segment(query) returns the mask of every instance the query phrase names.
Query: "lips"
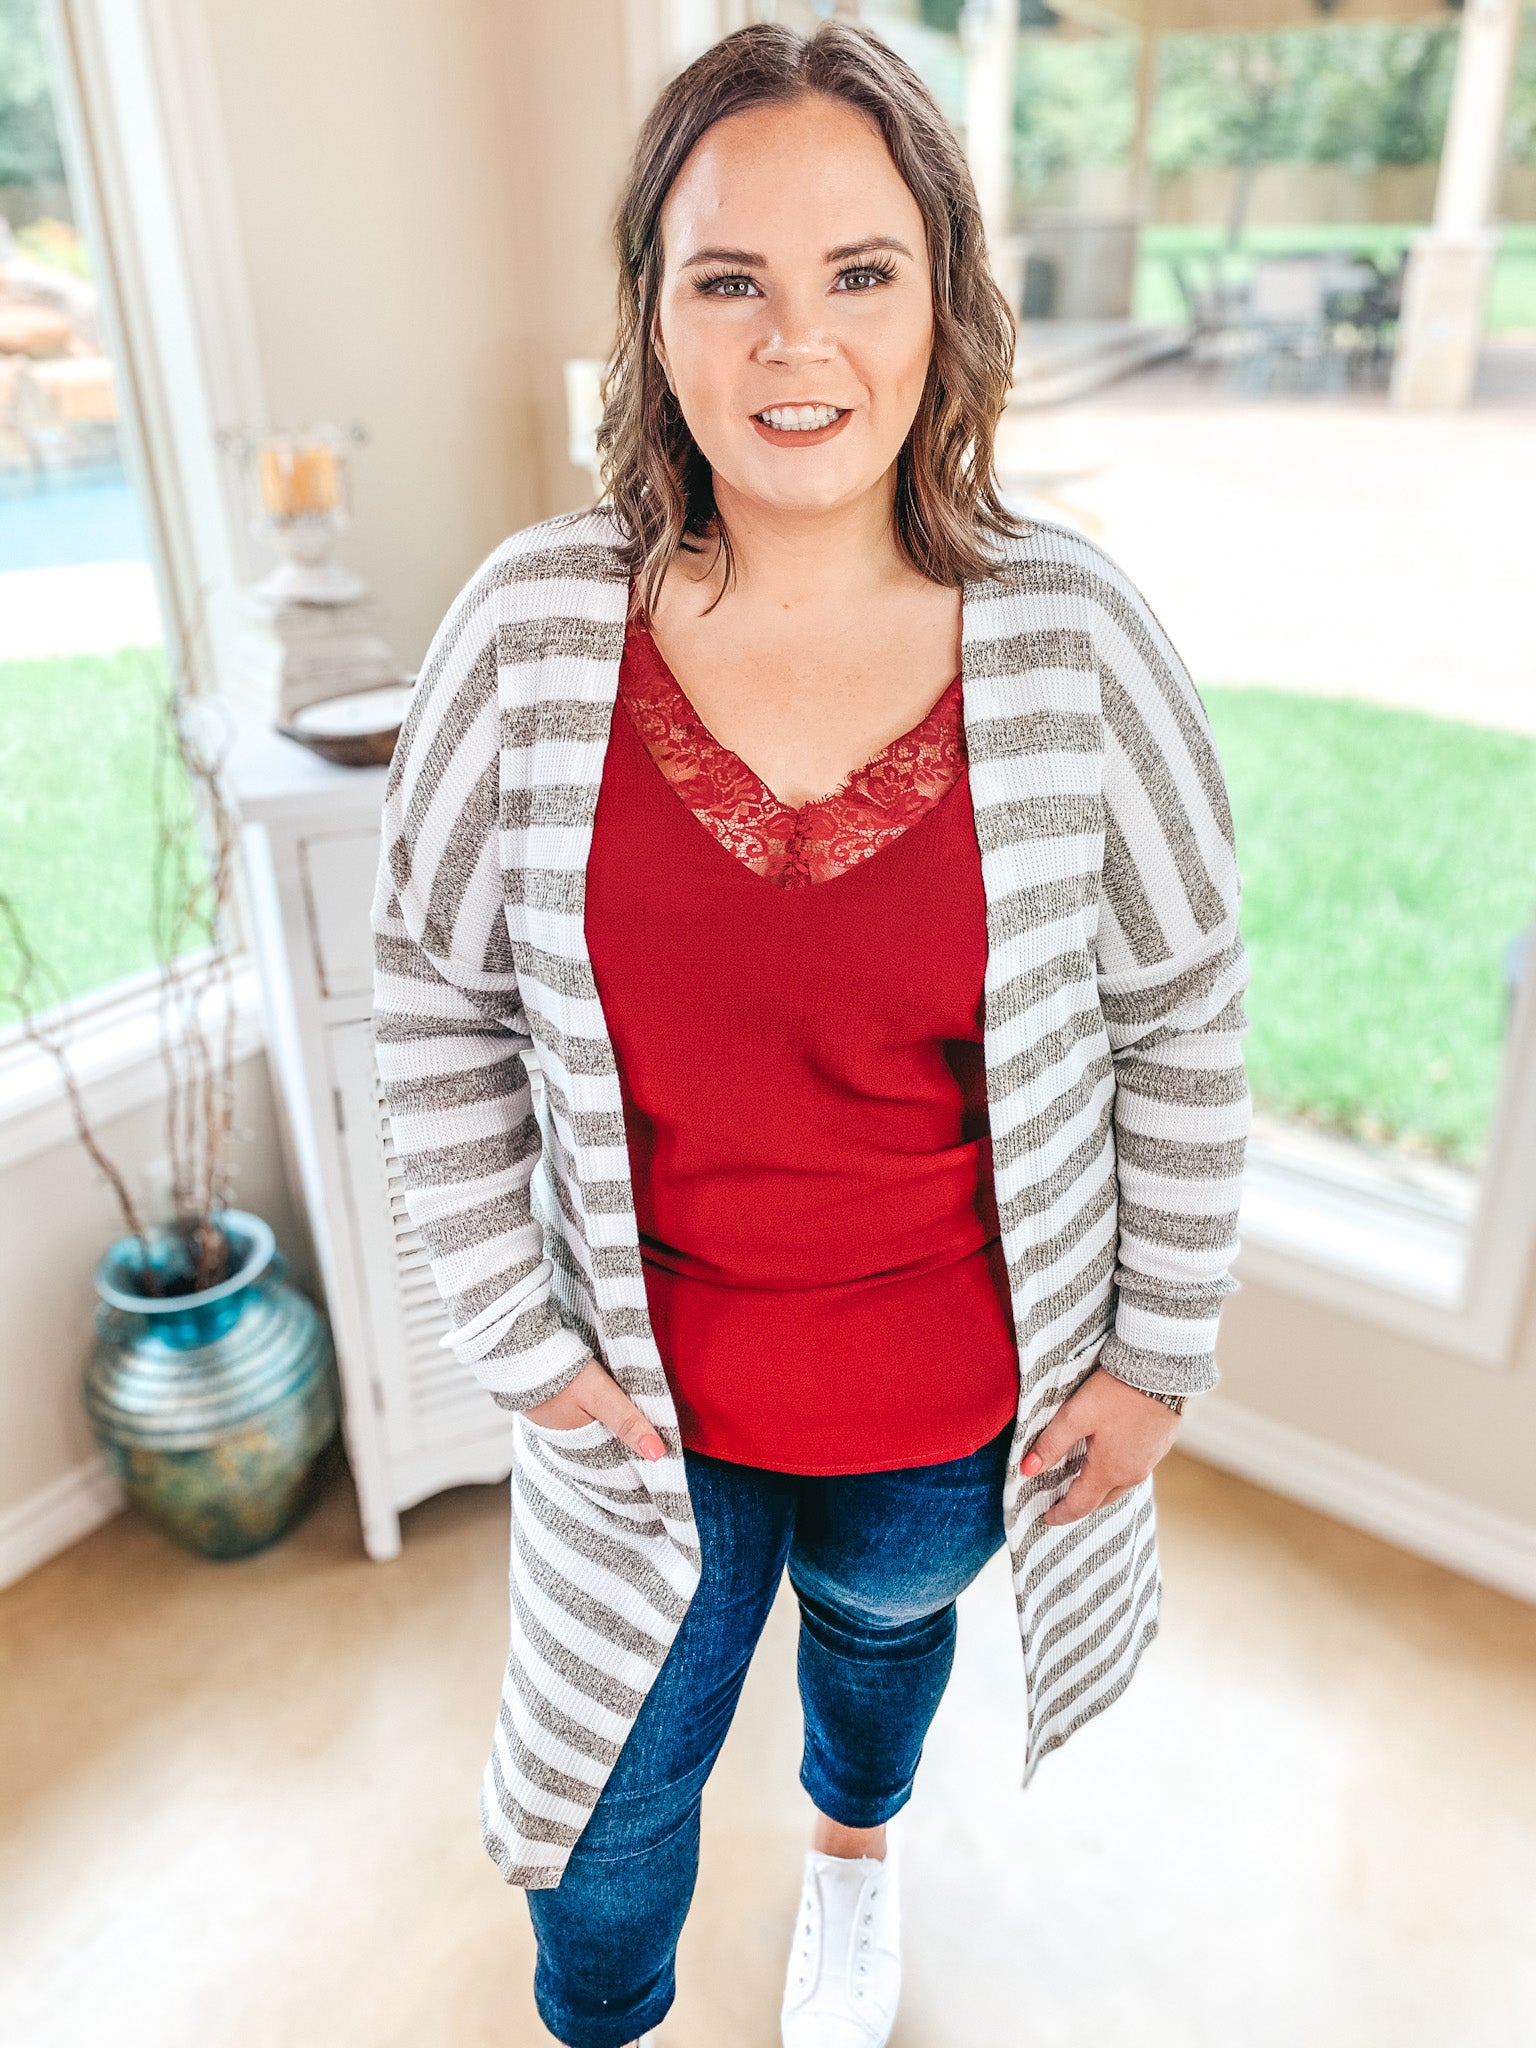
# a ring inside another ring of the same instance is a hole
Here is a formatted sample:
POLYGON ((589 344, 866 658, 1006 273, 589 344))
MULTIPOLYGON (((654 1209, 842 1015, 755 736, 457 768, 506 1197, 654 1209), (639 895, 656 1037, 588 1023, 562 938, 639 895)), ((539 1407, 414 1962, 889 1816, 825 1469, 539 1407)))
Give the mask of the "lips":
POLYGON ((853 416, 853 410, 815 402, 788 406, 773 406, 751 416, 752 431, 765 443, 782 451, 812 450, 842 433, 853 416))
POLYGON ((830 404, 811 402, 807 403, 766 408, 753 416, 756 420, 778 432, 814 432, 834 424, 846 409, 830 404))

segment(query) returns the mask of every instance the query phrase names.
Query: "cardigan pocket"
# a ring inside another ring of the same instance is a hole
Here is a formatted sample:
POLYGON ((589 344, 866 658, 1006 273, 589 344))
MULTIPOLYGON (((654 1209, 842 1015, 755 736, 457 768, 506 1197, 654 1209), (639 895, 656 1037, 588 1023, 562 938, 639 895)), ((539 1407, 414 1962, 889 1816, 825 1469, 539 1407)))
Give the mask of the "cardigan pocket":
POLYGON ((522 1425, 533 1434, 552 1443, 570 1448, 585 1448, 598 1444, 609 1432, 606 1425, 596 1418, 590 1418, 586 1423, 559 1429, 537 1423, 525 1413, 518 1416, 522 1425))
POLYGON ((1057 1409, 1086 1379, 1095 1366, 1097 1354, 1111 1335, 1112 1323, 1107 1325, 1081 1340, 1045 1371, 1035 1383, 1032 1406, 1035 1417, 1034 1427, 1036 1431, 1044 1426, 1057 1409))
MULTIPOLYGON (((1026 1417, 1022 1417, 1018 1441, 1031 1444, 1054 1419, 1060 1409, 1094 1371, 1097 1353, 1107 1340, 1113 1325, 1106 1325, 1078 1343, 1038 1381, 1026 1417)), ((1081 1468, 1085 1453, 1077 1453, 1075 1445, 1063 1460, 1030 1477, 1019 1476, 1024 1500, 1036 1499, 1032 1520, 1064 1492, 1081 1468)))
POLYGON ((579 1509, 589 1516, 593 1511, 606 1522, 620 1524, 637 1534, 661 1534, 663 1525, 641 1473, 638 1458, 606 1424, 596 1419, 571 1429, 555 1430, 533 1422, 519 1414, 518 1463, 525 1467, 524 1488, 530 1483, 529 1466, 541 1476, 531 1482, 554 1501, 568 1489, 579 1497, 579 1509))
POLYGON ((1093 1365, 1112 1332, 1113 1326, 1111 1322, 1074 1347, 1052 1376, 1053 1382, 1063 1389, 1062 1398, 1066 1398, 1087 1376, 1092 1367, 1085 1368, 1083 1361, 1093 1354, 1093 1365))

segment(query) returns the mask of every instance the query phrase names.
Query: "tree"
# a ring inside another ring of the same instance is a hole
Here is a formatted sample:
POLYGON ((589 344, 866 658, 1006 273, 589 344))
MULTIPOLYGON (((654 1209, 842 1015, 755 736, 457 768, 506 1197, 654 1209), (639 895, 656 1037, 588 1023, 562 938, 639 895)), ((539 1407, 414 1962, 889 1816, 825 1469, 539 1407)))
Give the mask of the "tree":
POLYGON ((64 181, 64 167, 56 126, 47 46, 43 28, 40 0, 0 0, 0 185, 27 185, 64 181))

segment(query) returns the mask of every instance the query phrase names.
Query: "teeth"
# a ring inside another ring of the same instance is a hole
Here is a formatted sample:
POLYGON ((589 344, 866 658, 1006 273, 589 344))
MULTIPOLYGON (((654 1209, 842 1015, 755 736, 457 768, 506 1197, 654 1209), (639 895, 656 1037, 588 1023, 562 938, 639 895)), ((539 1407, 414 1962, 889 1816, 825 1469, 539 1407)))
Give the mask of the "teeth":
POLYGON ((777 407, 768 409, 757 416, 766 423, 779 431, 810 431, 829 425, 839 417, 843 409, 833 406, 806 406, 796 407, 777 407))

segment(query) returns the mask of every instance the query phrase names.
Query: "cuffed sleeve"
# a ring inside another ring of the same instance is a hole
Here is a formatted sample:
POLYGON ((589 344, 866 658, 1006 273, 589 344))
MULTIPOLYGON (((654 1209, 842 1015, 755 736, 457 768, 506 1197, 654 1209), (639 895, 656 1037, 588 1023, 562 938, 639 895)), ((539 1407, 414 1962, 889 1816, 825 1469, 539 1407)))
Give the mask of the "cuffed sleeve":
POLYGON ((1215 1344, 1221 1303, 1239 1285, 1228 1270, 1239 1248, 1237 1218, 1252 1106, 1242 1054, 1250 966, 1238 929, 1240 882, 1227 789, 1205 709, 1186 669, 1140 594, 1106 557, 1109 593, 1095 637, 1106 737, 1104 787, 1106 835, 1097 947, 1098 992, 1114 1062, 1118 1211, 1115 1320, 1097 1361, 1107 1372, 1145 1391, 1192 1395, 1216 1386, 1215 1344))
POLYGON ((379 1077, 403 1177, 406 1210, 425 1243, 451 1326, 443 1342, 507 1408, 531 1407, 563 1389, 591 1358, 585 1341, 562 1323, 551 1295, 551 1269, 529 1191, 542 1144, 524 1055, 531 1050, 506 923, 498 841, 500 753, 494 582, 488 562, 464 590, 433 638, 387 775, 380 856, 371 916, 374 939, 373 1031, 379 1077))

